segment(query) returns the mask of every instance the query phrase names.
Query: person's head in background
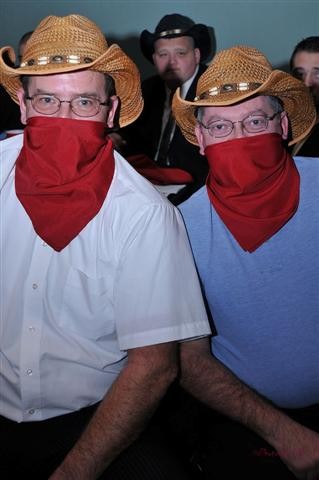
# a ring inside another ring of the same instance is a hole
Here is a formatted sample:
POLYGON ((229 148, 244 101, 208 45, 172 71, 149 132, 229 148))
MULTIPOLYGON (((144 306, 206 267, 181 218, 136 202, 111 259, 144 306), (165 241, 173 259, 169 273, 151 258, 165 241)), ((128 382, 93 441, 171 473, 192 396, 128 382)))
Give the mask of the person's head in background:
POLYGON ((25 33, 21 36, 21 37, 18 44, 18 65, 20 65, 22 58, 24 54, 26 43, 31 36, 33 32, 34 31, 29 31, 25 33))
POLYGON ((290 69, 292 74, 297 78, 304 82, 307 87, 309 87, 315 101, 317 112, 319 111, 319 36, 311 36, 304 39, 297 44, 294 49, 290 59, 290 69))
POLYGON ((148 60, 154 64, 159 74, 171 90, 184 83, 195 75, 199 63, 205 61, 211 53, 212 48, 210 35, 207 26, 201 24, 197 24, 189 18, 179 14, 170 14, 163 17, 156 27, 154 33, 145 30, 141 33, 140 40, 141 51, 148 60))

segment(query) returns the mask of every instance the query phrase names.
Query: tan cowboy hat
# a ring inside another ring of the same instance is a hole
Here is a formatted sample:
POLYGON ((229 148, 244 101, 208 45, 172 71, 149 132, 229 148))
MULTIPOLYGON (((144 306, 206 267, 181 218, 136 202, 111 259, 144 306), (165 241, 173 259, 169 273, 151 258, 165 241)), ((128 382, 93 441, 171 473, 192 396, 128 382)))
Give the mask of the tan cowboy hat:
POLYGON ((279 70, 274 70, 264 55, 255 48, 246 46, 236 46, 219 52, 215 57, 213 61, 199 79, 197 86, 196 96, 192 102, 183 100, 180 95, 180 88, 174 95, 172 107, 177 122, 187 140, 191 143, 198 145, 195 134, 196 114, 197 108, 203 106, 229 106, 256 95, 275 96, 281 100, 290 120, 291 134, 289 145, 296 143, 310 131, 316 120, 316 112, 312 96, 306 86, 300 81, 296 79, 289 74, 279 70))
POLYGON ((42 20, 27 42, 24 54, 19 68, 14 68, 5 61, 7 54, 10 60, 15 61, 14 49, 7 46, 0 49, 0 80, 14 101, 18 104, 17 91, 21 88, 20 75, 41 75, 65 73, 83 70, 92 70, 110 75, 115 81, 116 94, 120 97, 120 111, 119 122, 121 127, 132 123, 141 113, 143 106, 143 101, 140 86, 140 77, 138 69, 131 59, 115 44, 108 46, 104 35, 95 23, 83 16, 77 15, 70 15, 65 17, 49 16, 42 20))

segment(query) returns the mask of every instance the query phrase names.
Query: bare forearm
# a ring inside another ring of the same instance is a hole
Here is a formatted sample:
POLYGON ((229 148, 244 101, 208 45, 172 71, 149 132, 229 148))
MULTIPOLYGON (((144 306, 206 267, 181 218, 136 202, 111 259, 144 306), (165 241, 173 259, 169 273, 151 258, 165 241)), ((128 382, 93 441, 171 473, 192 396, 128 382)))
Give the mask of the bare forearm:
POLYGON ((52 476, 50 480, 95 480, 117 456, 123 450, 137 438, 154 412, 166 390, 175 377, 176 373, 176 360, 174 350, 170 350, 170 360, 164 368, 152 365, 152 360, 148 357, 128 364, 117 379, 100 405, 82 436, 67 456, 62 464, 52 476))
POLYGON ((226 415, 250 428, 255 431, 263 437, 271 435, 269 417, 273 413, 274 409, 271 404, 262 398, 244 384, 207 351, 204 355, 202 351, 188 351, 188 346, 186 342, 181 351, 181 361, 182 369, 181 382, 182 386, 198 399, 212 408, 226 415))
POLYGON ((181 385, 198 399, 212 408, 241 423, 258 434, 275 447, 279 445, 282 437, 286 438, 287 431, 296 425, 294 421, 287 417, 283 412, 242 382, 220 362, 210 354, 209 349, 192 349, 185 343, 181 350, 181 385))

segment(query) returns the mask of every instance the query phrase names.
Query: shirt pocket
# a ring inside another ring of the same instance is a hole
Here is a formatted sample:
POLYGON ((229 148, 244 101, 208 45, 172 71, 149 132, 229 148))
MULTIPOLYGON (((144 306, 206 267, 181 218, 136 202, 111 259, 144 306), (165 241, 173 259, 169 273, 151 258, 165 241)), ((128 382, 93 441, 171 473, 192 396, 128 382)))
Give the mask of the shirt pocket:
POLYGON ((110 286, 107 285, 106 278, 91 278, 82 272, 73 268, 71 268, 68 274, 65 285, 63 294, 60 320, 60 324, 65 328, 79 336, 91 339, 97 339, 114 333, 115 325, 113 307, 110 294, 110 286))

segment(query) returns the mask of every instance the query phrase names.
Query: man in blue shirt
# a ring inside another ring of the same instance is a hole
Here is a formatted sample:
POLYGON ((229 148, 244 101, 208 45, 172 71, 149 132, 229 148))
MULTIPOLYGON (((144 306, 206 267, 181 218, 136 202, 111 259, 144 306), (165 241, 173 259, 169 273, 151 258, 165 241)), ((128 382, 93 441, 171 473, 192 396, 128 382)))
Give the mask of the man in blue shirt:
POLYGON ((286 479, 316 479, 319 474, 319 348, 318 340, 319 316, 319 270, 318 241, 319 225, 318 202, 319 159, 291 158, 286 147, 300 141, 311 129, 317 117, 312 97, 303 83, 284 72, 273 69, 263 54, 254 48, 238 46, 220 52, 200 79, 194 101, 183 100, 178 90, 173 100, 173 109, 177 122, 186 138, 193 144, 197 144, 209 162, 209 173, 206 185, 180 206, 185 221, 203 288, 216 331, 209 345, 206 339, 183 343, 181 350, 182 360, 182 385, 212 409, 204 412, 205 421, 201 447, 197 453, 197 459, 205 478, 286 479))

